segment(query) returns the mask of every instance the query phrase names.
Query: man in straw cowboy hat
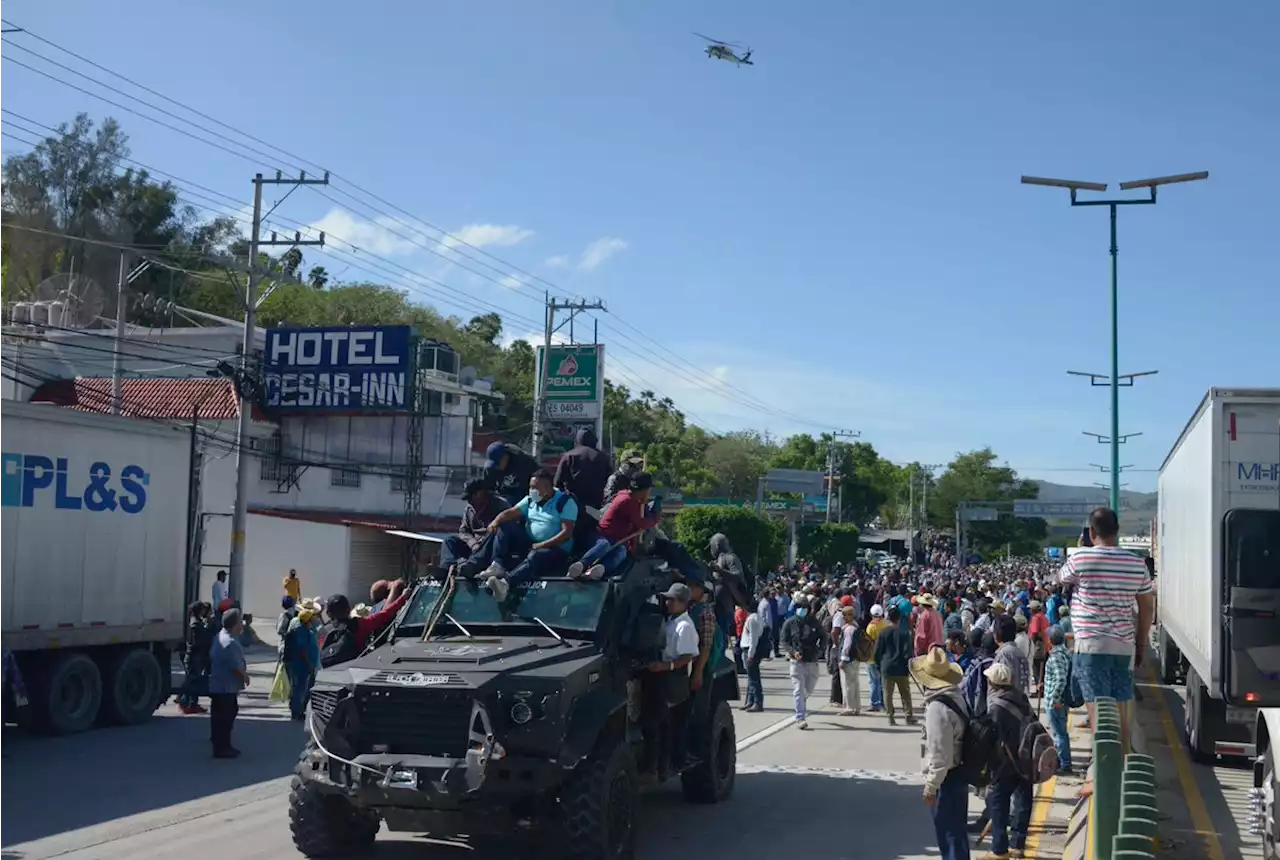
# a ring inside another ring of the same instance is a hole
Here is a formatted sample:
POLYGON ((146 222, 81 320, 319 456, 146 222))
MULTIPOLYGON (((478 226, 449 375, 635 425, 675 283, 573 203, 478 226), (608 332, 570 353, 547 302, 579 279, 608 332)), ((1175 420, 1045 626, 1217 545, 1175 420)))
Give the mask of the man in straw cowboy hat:
POLYGON ((924 745, 922 767, 925 781, 924 800, 931 810, 941 856, 945 860, 968 860, 970 855, 967 830, 968 782, 965 772, 960 768, 963 750, 963 740, 969 711, 958 685, 964 675, 941 647, 932 647, 923 655, 910 660, 909 674, 924 692, 924 745))

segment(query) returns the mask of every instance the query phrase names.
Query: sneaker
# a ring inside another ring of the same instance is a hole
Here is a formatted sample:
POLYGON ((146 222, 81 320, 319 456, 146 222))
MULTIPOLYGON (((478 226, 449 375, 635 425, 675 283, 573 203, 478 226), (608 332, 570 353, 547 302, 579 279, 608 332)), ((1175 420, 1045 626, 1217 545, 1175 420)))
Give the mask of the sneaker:
POLYGON ((585 570, 584 565, 580 560, 569 565, 567 572, 567 576, 574 579, 578 579, 583 577, 585 570))
POLYGON ((190 706, 193 712, 197 714, 204 714, 208 713, 208 709, 202 706, 197 703, 190 706))
POLYGON ((898 724, 896 718, 891 715, 888 719, 888 725, 896 727, 898 724))
POLYGON ((585 578, 592 580, 599 580, 603 578, 606 572, 606 568, 601 564, 594 564, 586 573, 585 578))
POLYGON ((905 721, 908 726, 913 726, 918 724, 918 719, 913 716, 908 716, 905 721))
POLYGON ((797 725, 799 730, 809 730, 809 726, 806 720, 800 720, 797 725))
POLYGON ((192 715, 202 713, 202 709, 198 710, 196 705, 179 705, 180 712, 186 715, 192 715))
POLYGON ((488 566, 484 571, 482 575, 486 577, 505 577, 507 573, 506 569, 502 566, 499 562, 495 561, 488 566))
POLYGON ((498 602, 502 602, 506 600, 509 590, 509 586, 506 580, 500 576, 492 574, 488 577, 486 584, 493 596, 498 602))
POLYGON ((455 566, 455 576, 469 580, 474 578, 480 571, 479 564, 473 561, 468 560, 460 563, 455 566))
POLYGON ((857 716, 858 712, 850 709, 846 709, 839 712, 838 716, 844 717, 848 717, 857 716))

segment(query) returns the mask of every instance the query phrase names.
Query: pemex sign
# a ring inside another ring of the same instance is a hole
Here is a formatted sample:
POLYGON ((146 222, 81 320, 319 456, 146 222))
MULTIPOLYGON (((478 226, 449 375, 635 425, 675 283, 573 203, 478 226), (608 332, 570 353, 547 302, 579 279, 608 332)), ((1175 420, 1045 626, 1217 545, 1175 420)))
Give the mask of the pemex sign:
POLYGON ((538 368, 549 415, 552 419, 568 420, 597 419, 601 416, 603 395, 603 347, 599 345, 552 345, 548 351, 543 347, 538 348, 538 368))

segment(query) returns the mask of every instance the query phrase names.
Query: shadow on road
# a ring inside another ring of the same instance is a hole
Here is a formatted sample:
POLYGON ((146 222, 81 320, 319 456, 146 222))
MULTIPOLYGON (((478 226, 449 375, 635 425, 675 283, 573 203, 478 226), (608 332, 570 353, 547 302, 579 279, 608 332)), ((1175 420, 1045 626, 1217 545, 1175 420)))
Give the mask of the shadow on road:
MULTIPOLYGON (((5 795, 0 817, 4 845, 13 845, 271 780, 290 773, 303 745, 302 724, 281 718, 238 718, 232 739, 243 755, 236 760, 215 760, 211 758, 208 717, 179 716, 161 710, 147 723, 139 726, 101 729, 74 736, 55 738, 34 737, 8 725, 3 732, 5 795)), ((242 700, 242 710, 252 705, 242 700)))
POLYGON ((1248 791, 1252 784, 1251 764, 1242 760, 1220 759, 1214 764, 1197 764, 1190 761, 1183 736, 1184 707, 1182 687, 1147 683, 1141 685, 1145 694, 1138 706, 1138 716, 1149 753, 1157 760, 1157 805, 1167 819, 1161 823, 1161 855, 1177 860, 1207 857, 1206 836, 1196 828, 1174 759, 1161 710, 1162 703, 1171 718, 1181 753, 1190 768, 1196 790, 1221 844, 1226 860, 1248 860, 1261 856, 1259 839, 1248 832, 1249 800, 1248 791))
MULTIPOLYGON (((873 857, 911 857, 937 853, 929 812, 921 800, 921 787, 882 780, 809 773, 799 774, 761 772, 738 775, 734 797, 716 806, 695 806, 683 802, 677 782, 647 795, 641 805, 637 857, 643 860, 671 857, 736 857, 759 856, 762 844, 786 835, 789 851, 834 860, 873 857), (857 840, 836 839, 819 823, 846 820, 854 808, 868 826, 859 828, 857 840)), ((418 860, 429 855, 444 860, 509 860, 513 856, 538 860, 563 856, 546 840, 472 846, 443 843, 425 836, 394 835, 384 831, 374 853, 360 856, 389 860, 418 860)))

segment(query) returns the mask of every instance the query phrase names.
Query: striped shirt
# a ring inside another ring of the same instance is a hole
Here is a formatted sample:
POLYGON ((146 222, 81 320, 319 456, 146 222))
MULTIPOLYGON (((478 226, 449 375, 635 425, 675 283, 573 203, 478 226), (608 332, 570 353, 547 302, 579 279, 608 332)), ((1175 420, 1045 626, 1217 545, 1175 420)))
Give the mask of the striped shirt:
POLYGON ((1060 571, 1060 581, 1075 586, 1069 612, 1077 648, 1082 641, 1104 637, 1134 646, 1135 640, 1134 609, 1136 596, 1152 593, 1152 582, 1143 559, 1118 547, 1092 547, 1081 549, 1070 557, 1060 571))

